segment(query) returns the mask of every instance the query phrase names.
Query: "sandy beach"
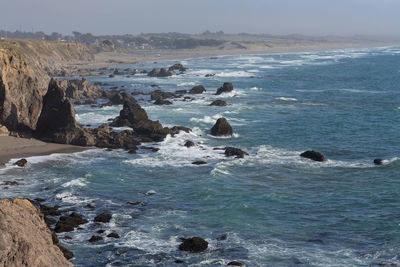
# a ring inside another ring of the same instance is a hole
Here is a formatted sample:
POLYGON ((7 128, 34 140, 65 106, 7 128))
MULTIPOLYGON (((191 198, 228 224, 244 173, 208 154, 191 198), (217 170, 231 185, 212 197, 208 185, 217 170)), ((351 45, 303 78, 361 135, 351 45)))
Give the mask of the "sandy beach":
MULTIPOLYGON (((326 42, 322 43, 314 42, 309 43, 286 43, 268 47, 268 46, 256 44, 251 44, 245 49, 226 48, 222 49, 206 47, 202 47, 194 49, 181 49, 159 50, 134 50, 130 52, 101 52, 94 55, 95 59, 92 61, 73 61, 66 64, 66 67, 74 70, 79 69, 80 71, 89 69, 122 65, 127 64, 137 64, 141 62, 157 61, 162 60, 181 60, 190 58, 223 56, 232 55, 265 54, 287 53, 319 51, 343 49, 380 47, 385 46, 395 45, 395 44, 384 42, 326 42)), ((74 74, 79 75, 79 73, 75 73, 72 71, 74 74)))
POLYGON ((15 158, 19 158, 33 156, 45 155, 49 155, 55 153, 70 153, 82 151, 89 149, 86 147, 82 147, 69 145, 50 143, 43 142, 35 139, 19 138, 14 137, 10 136, 0 136, 0 164, 7 163, 10 159, 15 158))

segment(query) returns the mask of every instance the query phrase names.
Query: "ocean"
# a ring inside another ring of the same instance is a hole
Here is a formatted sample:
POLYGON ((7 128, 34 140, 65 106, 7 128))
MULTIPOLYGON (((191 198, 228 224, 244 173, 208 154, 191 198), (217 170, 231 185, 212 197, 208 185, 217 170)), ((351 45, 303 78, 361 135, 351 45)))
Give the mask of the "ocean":
MULTIPOLYGON (((223 266, 232 261, 238 261, 250 266, 400 266, 400 155, 399 151, 400 129, 400 47, 378 48, 263 55, 246 55, 197 58, 175 61, 149 62, 118 67, 150 70, 154 67, 167 67, 178 62, 189 68, 184 74, 163 78, 152 78, 142 74, 131 76, 105 76, 87 77, 92 82, 103 82, 124 88, 129 92, 151 92, 157 84, 161 90, 173 92, 202 84, 208 90, 191 101, 174 100, 172 105, 157 106, 150 102, 148 94, 135 96, 152 120, 159 120, 165 126, 183 125, 191 128, 192 132, 169 136, 161 143, 143 144, 159 148, 157 153, 142 148, 134 155, 122 150, 95 149, 77 153, 29 157, 29 168, 17 168, 10 163, 0 171, 0 181, 17 181, 21 184, 2 191, 1 198, 43 198, 46 205, 60 205, 62 209, 73 209, 91 221, 75 232, 59 234, 60 243, 75 253, 73 263, 77 266, 175 266, 178 259, 184 262, 181 266, 223 266), (197 255, 179 251, 180 237, 201 236, 209 242, 208 250, 197 255), (208 133, 219 117, 227 118, 234 130, 233 138, 215 138, 208 133), (214 147, 237 146, 250 154, 241 160, 227 157, 214 147), (120 234, 120 239, 107 238, 95 244, 87 242, 99 229, 120 234), (316 162, 300 157, 300 153, 312 149, 328 157, 328 162, 316 162), (114 214, 109 224, 94 224, 92 218, 103 212, 114 214), (216 96, 214 91, 225 82, 233 82, 234 92, 216 96), (215 99, 225 100, 229 105, 225 107, 208 106, 215 99), (373 165, 374 158, 383 158, 383 166, 373 165), (183 145, 188 139, 197 145, 188 149, 183 145), (195 160, 207 161, 206 165, 192 165, 195 160), (126 202, 144 202, 138 205, 131 205, 126 202), (205 74, 216 74, 206 78, 205 74)), ((95 127, 118 115, 122 106, 98 108, 85 105, 76 107, 78 122, 95 127)))

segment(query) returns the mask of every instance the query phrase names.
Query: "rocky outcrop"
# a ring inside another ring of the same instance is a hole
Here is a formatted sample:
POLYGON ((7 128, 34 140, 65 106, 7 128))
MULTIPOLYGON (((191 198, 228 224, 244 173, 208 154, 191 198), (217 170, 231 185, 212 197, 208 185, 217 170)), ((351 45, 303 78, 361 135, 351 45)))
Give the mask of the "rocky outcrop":
POLYGON ((70 144, 82 146, 90 146, 95 144, 95 139, 89 132, 76 122, 75 117, 75 111, 71 102, 66 96, 62 85, 63 81, 59 81, 52 79, 49 84, 48 92, 46 94, 43 99, 43 106, 41 114, 38 120, 35 136, 40 140, 64 144, 70 144))
POLYGON ((18 267, 23 266, 48 267, 59 266, 57 267, 74 266, 67 261, 63 254, 57 246, 53 244, 52 234, 47 227, 38 210, 27 200, 16 199, 12 202, 2 199, 0 203, 0 266, 18 267))
POLYGON ((222 87, 218 88, 216 94, 214 95, 219 95, 223 93, 227 93, 233 91, 233 87, 232 83, 225 82, 227 83, 224 83, 222 87))
POLYGON ((376 165, 382 165, 383 164, 383 160, 379 158, 377 158, 373 160, 373 163, 376 165))
POLYGON ((127 102, 136 103, 136 99, 129 94, 125 92, 116 92, 112 93, 108 93, 107 99, 108 97, 109 101, 108 103, 101 105, 104 106, 121 105, 125 103, 123 102, 127 102))
POLYGON ((42 98, 46 91, 46 85, 50 79, 45 72, 39 68, 32 68, 31 61, 14 46, 6 43, 0 43, 0 122, 10 130, 15 131, 30 131, 36 129, 36 124, 42 108, 42 98))
POLYGON ((211 134, 215 136, 232 136, 233 134, 233 130, 231 126, 226 119, 227 118, 219 118, 214 125, 211 130, 211 134))
POLYGON ((186 251, 194 253, 198 253, 203 251, 207 249, 208 247, 208 242, 203 239, 204 238, 198 237, 193 237, 185 239, 184 239, 182 243, 180 244, 179 249, 183 251, 186 251))
POLYGON ((132 127, 140 121, 147 120, 148 120, 148 117, 146 112, 139 104, 126 101, 123 106, 123 108, 120 112, 120 115, 114 119, 112 123, 109 125, 116 127, 121 127, 125 126, 132 127))
POLYGON ((213 101, 210 105, 211 106, 227 106, 227 102, 226 102, 222 100, 217 100, 213 101))
POLYGON ((65 91, 66 97, 73 99, 80 100, 93 99, 97 99, 103 97, 104 97, 105 93, 103 91, 99 86, 90 84, 86 78, 81 78, 83 79, 68 80, 64 80, 65 82, 59 84, 65 86, 65 91))
POLYGON ((301 157, 307 158, 315 161, 322 162, 327 161, 327 159, 319 152, 313 150, 309 150, 300 154, 301 157))
POLYGON ((165 100, 161 98, 157 99, 154 103, 156 105, 172 105, 173 103, 171 101, 165 100))
POLYGON ((199 85, 194 87, 188 92, 191 94, 201 94, 206 91, 206 90, 203 85, 199 85))

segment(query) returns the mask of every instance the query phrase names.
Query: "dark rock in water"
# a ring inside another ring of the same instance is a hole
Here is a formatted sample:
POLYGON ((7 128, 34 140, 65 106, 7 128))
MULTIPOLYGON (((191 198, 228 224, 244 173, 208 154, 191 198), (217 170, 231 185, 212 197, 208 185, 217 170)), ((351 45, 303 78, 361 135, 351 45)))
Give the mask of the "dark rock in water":
POLYGON ((313 150, 308 150, 310 151, 306 151, 299 155, 302 157, 310 159, 316 161, 320 162, 327 161, 327 159, 319 152, 317 152, 313 150))
POLYGON ((102 214, 101 214, 97 216, 94 218, 94 222, 98 222, 107 223, 111 220, 112 216, 113 215, 104 213, 102 214))
POLYGON ((173 134, 177 134, 181 131, 183 131, 187 133, 190 133, 191 131, 191 129, 187 127, 181 126, 174 126, 170 129, 172 130, 173 134))
POLYGON ((233 91, 233 87, 232 83, 226 83, 228 82, 224 83, 222 87, 218 88, 216 94, 214 95, 219 95, 223 93, 227 93, 233 91))
POLYGON ((100 234, 104 233, 106 231, 102 229, 95 231, 100 234))
POLYGON ((175 94, 181 95, 186 94, 187 94, 187 90, 178 90, 174 92, 176 93, 175 94))
POLYGON ((197 165, 204 165, 208 163, 204 161, 195 161, 193 162, 192 163, 192 164, 197 165))
POLYGON ((238 158, 244 158, 245 155, 249 155, 248 153, 238 148, 232 147, 226 147, 225 150, 225 156, 229 157, 232 156, 236 156, 238 158))
POLYGON ((73 258, 74 256, 73 252, 72 252, 59 244, 56 244, 57 246, 61 251, 66 259, 69 260, 73 258))
POLYGON ((175 263, 179 264, 183 264, 185 262, 183 260, 177 259, 176 258, 175 263))
POLYGON ((172 105, 173 103, 167 100, 162 100, 164 99, 160 98, 158 99, 153 103, 156 105, 172 105))
POLYGON ((17 161, 13 164, 19 167, 23 167, 23 168, 27 167, 27 160, 25 159, 21 159, 17 161))
POLYGON ((213 101, 210 105, 211 106, 227 106, 227 102, 226 102, 222 100, 217 100, 213 101))
POLYGON ((15 181, 4 181, 3 185, 10 186, 15 185, 19 185, 19 183, 15 181))
POLYGON ((236 261, 232 261, 227 264, 229 266, 244 266, 244 264, 240 262, 236 261))
POLYGON ((66 97, 77 100, 90 100, 101 98, 105 92, 105 91, 101 89, 98 85, 94 84, 94 85, 90 84, 88 80, 85 78, 81 78, 83 79, 66 80, 60 81, 60 85, 65 91, 66 97))
POLYGON ((225 118, 219 118, 211 130, 211 134, 215 136, 232 136, 233 134, 233 129, 225 118))
POLYGON ((44 219, 46 224, 50 229, 50 226, 56 223, 56 220, 50 217, 45 216, 44 219))
POLYGON ((159 88, 160 86, 156 84, 152 84, 151 87, 155 88, 159 88))
POLYGON ((218 241, 222 241, 226 240, 228 236, 226 235, 228 234, 224 234, 218 237, 217 238, 218 241))
POLYGON ((126 102, 136 103, 137 102, 136 99, 129 94, 125 92, 120 93, 118 92, 114 93, 109 97, 109 102, 101 106, 106 106, 119 105, 123 104, 126 102))
POLYGON ((88 240, 90 243, 95 243, 103 240, 103 237, 94 235, 88 240))
POLYGON ((175 64, 169 67, 168 69, 169 71, 173 71, 177 70, 181 72, 183 72, 187 70, 187 68, 185 68, 182 64, 178 63, 176 64, 175 64))
POLYGON ((383 164, 383 160, 379 158, 375 159, 374 159, 373 163, 376 165, 382 165, 383 164))
POLYGON ((188 92, 191 94, 201 94, 206 91, 203 85, 199 85, 194 87, 188 92))
POLYGON ((211 77, 215 76, 215 74, 206 74, 205 77, 208 77, 206 78, 211 77))
POLYGON ((43 99, 43 108, 37 124, 37 128, 34 135, 40 140, 65 144, 70 144, 82 146, 90 146, 95 144, 94 137, 89 132, 76 122, 75 117, 75 111, 71 102, 68 98, 66 98, 64 90, 60 86, 60 82, 54 79, 51 79, 48 90, 43 99))
POLYGON ((113 232, 113 233, 108 234, 107 237, 114 238, 120 238, 119 234, 113 232))
POLYGON ((60 216, 62 214, 60 210, 59 211, 59 206, 52 206, 54 207, 43 205, 44 204, 39 204, 39 208, 41 213, 45 216, 60 216))
POLYGON ((114 74, 111 74, 107 77, 112 78, 116 77, 115 76, 114 74))
POLYGON ((183 251, 186 251, 194 253, 198 253, 204 251, 208 248, 208 242, 203 239, 204 238, 198 237, 191 237, 193 238, 188 238, 183 241, 184 242, 180 244, 179 249, 183 251))
POLYGON ((151 99, 151 100, 166 99, 172 98, 176 97, 176 95, 170 92, 164 92, 160 90, 156 90, 150 93, 151 99))
POLYGON ((139 73, 143 74, 147 74, 149 72, 147 70, 143 70, 139 73))
POLYGON ((88 223, 88 220, 82 218, 82 216, 74 212, 68 216, 61 216, 58 223, 57 223, 55 227, 55 231, 56 233, 67 232, 73 231, 74 229, 75 228, 82 224, 88 223))
POLYGON ((140 143, 136 139, 137 137, 132 130, 126 130, 119 132, 111 132, 107 124, 103 124, 103 125, 97 128, 92 131, 96 138, 96 146, 102 148, 106 148, 110 150, 118 148, 123 148, 130 151, 136 151, 137 147, 140 143), (102 127, 105 125, 107 127, 102 127))
POLYGON ((130 102, 125 102, 119 116, 114 119, 113 122, 109 125, 116 127, 121 127, 126 126, 131 127, 135 124, 139 122, 139 121, 148 120, 148 117, 146 112, 139 104, 130 102))
POLYGON ((170 71, 163 68, 162 68, 159 70, 158 70, 154 68, 154 69, 147 74, 148 76, 153 77, 165 77, 172 76, 172 73, 170 71))
POLYGON ((184 145, 185 147, 189 148, 195 146, 195 145, 192 141, 188 140, 187 140, 184 145))
POLYGON ((125 203, 128 203, 126 204, 133 205, 145 205, 145 203, 144 202, 134 201, 136 202, 129 201, 125 203))

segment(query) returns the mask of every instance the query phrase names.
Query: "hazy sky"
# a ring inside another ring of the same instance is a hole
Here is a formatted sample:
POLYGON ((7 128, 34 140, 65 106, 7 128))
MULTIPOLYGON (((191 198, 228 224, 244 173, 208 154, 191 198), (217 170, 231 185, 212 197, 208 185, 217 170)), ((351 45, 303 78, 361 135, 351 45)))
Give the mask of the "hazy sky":
POLYGON ((236 33, 240 32, 282 34, 298 33, 312 35, 326 35, 330 34, 341 35, 364 34, 400 35, 400 0, 67 0, 0 0, 0 29, 31 31, 44 31, 48 33, 55 31, 69 34, 73 31, 90 32, 97 34, 121 34, 128 33, 137 34, 143 32, 172 32, 199 33, 206 30, 215 31, 222 30, 228 33, 236 33))

